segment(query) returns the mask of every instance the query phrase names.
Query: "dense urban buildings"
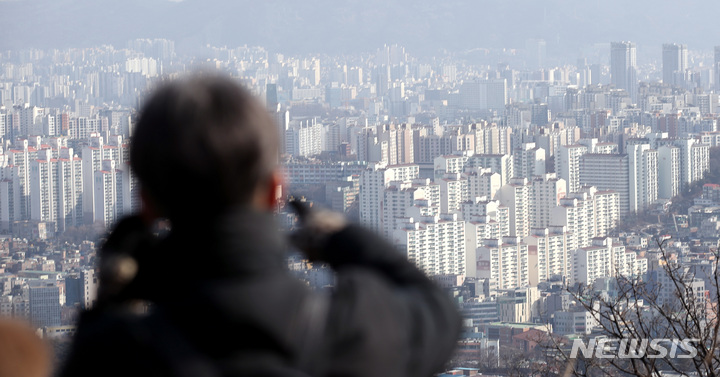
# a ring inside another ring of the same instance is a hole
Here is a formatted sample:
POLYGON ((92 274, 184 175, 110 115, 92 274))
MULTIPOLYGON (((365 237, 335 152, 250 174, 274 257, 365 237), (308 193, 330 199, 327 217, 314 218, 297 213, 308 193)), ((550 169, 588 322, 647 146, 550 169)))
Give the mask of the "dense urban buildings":
MULTIPOLYGON (((173 41, 139 39, 124 46, 45 51, 33 50, 0 52, 0 259, 0 310, 3 315, 26 318, 48 333, 57 334, 79 307, 91 307, 96 287, 94 245, 87 240, 139 208, 138 187, 127 162, 137 104, 157 80, 197 68, 216 69, 229 73, 264 101, 281 134, 281 152, 289 193, 343 212, 383 235, 426 272, 456 295, 480 348, 509 346, 518 334, 549 325, 556 334, 589 334, 599 325, 585 309, 571 303, 563 289, 581 284, 612 292, 610 279, 646 277, 651 282, 667 281, 650 233, 636 227, 643 218, 671 218, 672 231, 683 238, 666 243, 667 251, 690 264, 701 264, 700 248, 717 250, 720 219, 720 182, 707 182, 712 150, 720 145, 718 123, 719 46, 707 65, 693 64, 705 57, 677 42, 656 46, 662 63, 650 66, 638 61, 635 42, 609 42, 598 60, 581 59, 575 64, 549 66, 545 40, 527 40, 525 53, 510 57, 502 64, 474 64, 448 56, 436 59, 417 59, 399 45, 386 45, 371 53, 354 56, 290 56, 257 47, 206 47, 203 59, 175 54, 173 41), (681 199, 701 186, 703 194, 691 203, 681 199)), ((334 284, 329 270, 291 259, 288 264, 301 277, 317 287, 334 284)), ((294 217, 279 204, 280 223, 291 229, 294 217)), ((695 289, 709 291, 710 282, 693 281, 695 289)), ((472 350, 469 340, 460 349, 472 350)))

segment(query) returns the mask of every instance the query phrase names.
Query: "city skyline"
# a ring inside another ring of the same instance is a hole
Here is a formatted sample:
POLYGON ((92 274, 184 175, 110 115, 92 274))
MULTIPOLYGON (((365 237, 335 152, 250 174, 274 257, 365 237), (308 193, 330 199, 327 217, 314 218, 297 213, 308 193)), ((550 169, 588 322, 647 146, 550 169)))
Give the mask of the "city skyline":
MULTIPOLYGON (((381 44, 359 55, 284 54, 259 46, 205 46, 202 57, 179 53, 174 39, 129 39, 120 44, 68 49, 22 49, 0 52, 0 261, 0 314, 29 319, 48 336, 65 337, 73 331, 73 316, 81 308, 93 305, 96 287, 94 239, 124 215, 139 209, 138 183, 126 164, 139 104, 158 82, 202 69, 221 72, 251 91, 265 106, 280 134, 280 159, 290 193, 342 213, 382 235, 423 271, 434 278, 460 305, 466 324, 459 352, 487 352, 490 347, 516 347, 528 330, 589 337, 601 329, 591 310, 569 299, 571 288, 591 287, 594 293, 613 296, 616 282, 668 282, 666 266, 702 267, 720 244, 719 97, 717 67, 704 62, 716 55, 698 53, 675 42, 655 46, 658 54, 675 51, 654 64, 640 62, 635 40, 610 40, 603 44, 603 64, 582 57, 564 65, 554 65, 542 39, 528 39, 525 51, 500 64, 472 64, 450 53, 430 59, 417 56, 402 44, 381 44), (667 235, 674 237, 661 248, 654 245, 667 235), (673 82, 662 82, 671 69, 673 82)), ((317 290, 335 284, 331 270, 291 256, 286 259, 291 272, 317 290)), ((280 226, 293 231, 297 216, 279 199, 275 212, 280 226)), ((699 299, 712 300, 712 281, 706 276, 688 282, 699 299)), ((674 293, 667 286, 654 285, 664 301, 674 293)), ((200 250, 188 258, 205 258, 200 250)))
MULTIPOLYGON (((511 4, 501 1, 474 3, 457 0, 442 2, 427 0, 420 1, 324 3, 316 0, 302 3, 279 0, 261 3, 221 1, 201 2, 193 0, 177 1, 134 1, 122 3, 83 0, 77 1, 17 0, 0 2, 0 10, 5 16, 5 26, 0 29, 0 50, 20 48, 24 46, 39 48, 87 47, 106 43, 119 44, 128 39, 143 38, 166 38, 176 40, 180 51, 195 51, 203 45, 263 45, 271 50, 292 53, 350 53, 367 50, 384 43, 405 45, 418 56, 432 56, 443 50, 456 53, 481 48, 524 48, 528 39, 545 39, 550 57, 561 56, 566 60, 578 57, 576 53, 609 41, 632 40, 643 50, 666 43, 686 43, 693 49, 710 50, 715 43, 712 39, 713 10, 720 10, 716 2, 699 0, 693 5, 665 2, 662 7, 648 0, 625 2, 614 0, 599 2, 570 2, 555 0, 541 3, 525 0, 511 4)), ((659 53, 651 52, 651 56, 660 57, 659 53)))

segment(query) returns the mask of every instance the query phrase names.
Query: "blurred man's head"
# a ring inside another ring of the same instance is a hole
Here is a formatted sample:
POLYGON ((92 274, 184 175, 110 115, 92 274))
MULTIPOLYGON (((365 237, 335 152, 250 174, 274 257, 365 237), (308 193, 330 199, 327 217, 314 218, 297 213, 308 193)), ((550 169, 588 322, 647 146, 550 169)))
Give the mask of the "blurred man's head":
POLYGON ((131 165, 140 182, 144 197, 162 215, 174 222, 200 222, 238 207, 267 208, 279 179, 276 170, 278 151, 277 129, 264 107, 247 91, 227 77, 216 75, 196 75, 191 77, 163 84, 151 96, 142 108, 131 146, 131 165))

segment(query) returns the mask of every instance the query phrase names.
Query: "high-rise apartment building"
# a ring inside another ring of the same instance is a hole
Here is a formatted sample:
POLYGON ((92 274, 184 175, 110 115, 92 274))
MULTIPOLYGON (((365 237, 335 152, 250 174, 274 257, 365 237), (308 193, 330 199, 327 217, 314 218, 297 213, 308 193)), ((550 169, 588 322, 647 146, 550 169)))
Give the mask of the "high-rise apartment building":
POLYGON ((626 151, 628 156, 629 188, 629 210, 633 212, 644 210, 657 200, 658 196, 658 154, 657 150, 651 149, 649 144, 645 141, 641 139, 634 139, 627 142, 626 151))
POLYGON ((524 238, 524 243, 528 244, 529 252, 529 258, 528 262, 529 270, 529 282, 530 286, 536 286, 540 282, 544 282, 552 279, 570 276, 572 272, 572 256, 567 244, 567 229, 563 226, 550 226, 552 227, 534 228, 531 229, 531 234, 524 238))
POLYGON ((551 223, 555 226, 563 226, 567 231, 567 246, 569 250, 573 250, 579 247, 584 247, 590 245, 590 240, 595 234, 595 221, 593 212, 594 208, 593 203, 585 197, 574 193, 573 196, 561 199, 560 204, 553 209, 551 213, 551 223))
POLYGON ((11 231, 12 224, 17 220, 21 220, 20 207, 20 191, 15 178, 19 176, 18 167, 14 166, 9 166, 2 169, 2 174, 3 178, 0 182, 0 231, 6 232, 6 233, 11 231))
POLYGON ((527 59, 526 62, 529 68, 535 69, 543 68, 545 61, 547 45, 545 40, 541 39, 529 39, 525 41, 525 46, 527 59))
POLYGON ((626 276, 636 270, 634 258, 635 254, 627 255, 624 245, 613 242, 612 238, 607 238, 599 237, 593 239, 591 245, 581 248, 575 250, 573 256, 573 273, 572 277, 573 283, 581 283, 588 286, 592 286, 596 279, 604 277, 615 277, 619 275, 626 276), (626 265, 627 262, 632 262, 631 266, 626 265))
POLYGON ((636 44, 631 42, 615 42, 611 43, 611 56, 610 58, 611 82, 616 88, 626 90, 633 101, 637 101, 637 79, 636 44))
POLYGON ((273 83, 268 83, 266 86, 266 107, 271 111, 276 111, 277 107, 279 103, 278 98, 278 93, 277 84, 273 83))
POLYGON ((512 178, 509 184, 502 186, 497 195, 497 199, 505 206, 509 208, 510 212, 510 236, 524 237, 528 235, 530 230, 530 223, 532 187, 526 178, 512 178))
POLYGON ((680 149, 680 182, 681 190, 687 190, 690 184, 703 178, 709 168, 709 145, 703 144, 692 138, 675 139, 671 143, 680 149))
POLYGON ((393 236, 394 231, 400 227, 399 222, 403 222, 407 215, 408 208, 415 206, 419 200, 425 201, 423 207, 428 210, 423 212, 423 216, 430 216, 439 215, 440 211, 439 205, 440 189, 439 185, 431 183, 429 179, 417 179, 410 181, 391 181, 384 190, 382 213, 383 234, 389 239, 393 236))
POLYGON ((29 146, 29 140, 17 140, 12 148, 8 152, 8 165, 15 168, 11 170, 12 176, 5 176, 12 181, 18 200, 15 204, 18 210, 19 217, 14 220, 27 220, 30 216, 30 182, 29 167, 30 161, 37 159, 37 148, 29 146))
POLYGON ((713 68, 714 70, 715 88, 718 91, 720 91, 720 46, 715 46, 714 49, 714 63, 713 68))
POLYGON ((73 148, 63 148, 58 150, 46 149, 38 151, 38 158, 30 163, 30 216, 31 220, 54 222, 56 231, 63 231, 69 226, 77 226, 83 224, 83 212, 82 208, 83 182, 81 159, 73 155, 73 148))
POLYGON ((507 154, 511 152, 511 142, 512 128, 509 127, 499 126, 497 124, 485 122, 478 122, 469 126, 469 132, 475 134, 475 154, 507 154))
POLYGON ((500 189, 502 185, 500 174, 492 172, 491 169, 473 168, 464 174, 468 182, 468 199, 472 201, 479 197, 485 197, 489 199, 494 198, 496 194, 500 189))
POLYGON ((530 228, 545 228, 551 225, 550 220, 550 213, 553 208, 558 205, 560 200, 566 196, 566 186, 564 180, 555 176, 554 172, 536 176, 530 181, 532 189, 531 194, 531 201, 529 217, 530 228))
POLYGON ((411 126, 407 124, 397 125, 393 124, 379 126, 377 135, 380 142, 387 142, 388 154, 388 164, 392 165, 412 163, 415 161, 414 152, 413 132, 411 126))
POLYGON ((514 148, 513 152, 513 156, 514 170, 513 168, 514 177, 531 179, 537 175, 541 175, 545 173, 545 160, 546 154, 544 149, 537 147, 533 141, 529 143, 523 143, 518 147, 514 148))
POLYGON ((97 288, 98 280, 94 269, 84 269, 78 274, 74 274, 68 275, 65 279, 66 305, 79 305, 84 309, 88 309, 92 307, 96 301, 97 295, 97 288))
POLYGON ((688 68, 688 56, 687 45, 671 43, 673 44, 663 44, 662 53, 662 61, 663 83, 676 86, 682 85, 684 82, 680 80, 688 68))
POLYGON ((630 211, 629 158, 627 154, 607 154, 591 153, 583 155, 580 161, 581 179, 582 185, 594 186, 601 190, 609 190, 615 192, 619 195, 619 208, 621 217, 630 211))
POLYGON ((458 214, 442 214, 438 216, 421 216, 418 212, 417 216, 409 217, 402 227, 394 232, 393 242, 406 251, 408 259, 415 264, 428 275, 441 275, 445 274, 462 275, 466 274, 468 264, 475 262, 473 257, 468 256, 465 247, 465 222, 458 219, 458 214))
POLYGON ((510 180, 514 175, 514 169, 513 156, 510 154, 475 154, 466 161, 465 168, 484 168, 489 169, 494 173, 500 174, 502 184, 504 185, 510 182, 510 180))
POLYGON ((528 286, 529 282, 528 277, 528 245, 522 242, 522 238, 509 236, 498 239, 486 239, 482 246, 478 247, 477 252, 477 277, 480 278, 490 279, 496 286, 498 290, 510 289, 528 286))
POLYGON ((555 157, 555 170, 558 178, 560 178, 564 180, 566 184, 565 192, 568 193, 578 191, 581 185, 580 168, 580 160, 583 155, 589 152, 587 146, 579 144, 574 144, 572 145, 560 146, 559 150, 555 157))
POLYGON ((294 156, 311 156, 320 154, 323 150, 323 125, 316 122, 314 118, 303 121, 298 125, 293 126, 286 130, 285 135, 285 152, 294 156))
POLYGON ((604 237, 609 235, 611 231, 615 229, 619 225, 620 217, 620 198, 618 193, 611 190, 606 190, 600 191, 593 187, 586 187, 584 189, 594 200, 595 233, 595 237, 604 237))
POLYGON ((568 234, 566 239, 568 250, 573 250, 579 247, 590 246, 592 238, 607 236, 608 232, 616 227, 619 222, 619 195, 611 191, 599 191, 593 186, 583 186, 580 191, 568 194, 565 198, 560 199, 560 204, 552 209, 550 223, 554 226, 562 226, 566 228, 568 234))
MULTIPOLYGON (((475 253, 478 247, 482 246, 486 239, 499 239, 503 237, 509 236, 510 231, 509 218, 509 209, 498 202, 500 201, 474 201, 465 203, 463 205, 462 215, 465 220, 466 234, 465 242, 467 253, 475 253)), ((476 265, 472 265, 468 271, 468 276, 476 277, 476 265)))
POLYGON ((395 181, 411 181, 419 177, 419 165, 407 165, 387 166, 380 164, 374 164, 360 174, 360 192, 359 196, 360 216, 360 221, 371 229, 379 233, 383 233, 384 203, 385 189, 390 182, 395 181))
POLYGON ((461 204, 469 199, 468 194, 468 182, 465 176, 459 173, 449 173, 440 178, 436 178, 435 182, 440 186, 440 209, 441 213, 450 213, 459 212, 461 204))
POLYGON ((474 228, 465 233, 469 236, 466 240, 468 250, 472 250, 482 244, 482 239, 495 238, 499 238, 510 235, 510 221, 509 208, 503 205, 497 200, 488 200, 484 198, 477 198, 462 204, 461 215, 468 225, 474 228))
POLYGON ((7 131, 7 115, 5 111, 4 110, 0 110, 0 137, 4 137, 7 131))
MULTIPOLYGON (((127 145, 122 143, 122 137, 111 137, 106 145, 104 138, 94 133, 90 138, 90 145, 84 147, 82 152, 83 196, 84 224, 92 224, 99 220, 109 227, 117 217, 117 211, 109 209, 107 202, 111 198, 117 198, 117 187, 118 183, 116 179, 121 178, 115 170, 127 168, 127 145), (95 187, 97 183, 103 184, 104 189, 100 190, 95 187), (104 171, 106 172, 96 176, 95 172, 104 171), (112 166, 108 165, 105 161, 112 161, 112 166), (108 188, 110 184, 114 185, 113 189, 108 188), (103 213, 98 212, 101 208, 103 213)), ((129 197, 126 202, 121 205, 125 206, 133 203, 129 197)), ((136 187, 130 187, 132 193, 137 196, 136 187)), ((128 186, 135 181, 128 176, 128 186)), ((115 207, 117 203, 113 202, 112 206, 115 207)))
POLYGON ((38 153, 38 158, 30 162, 30 203, 31 213, 30 218, 34 220, 52 222, 56 223, 58 219, 56 201, 58 199, 56 189, 57 171, 54 165, 50 150, 43 150, 38 153))

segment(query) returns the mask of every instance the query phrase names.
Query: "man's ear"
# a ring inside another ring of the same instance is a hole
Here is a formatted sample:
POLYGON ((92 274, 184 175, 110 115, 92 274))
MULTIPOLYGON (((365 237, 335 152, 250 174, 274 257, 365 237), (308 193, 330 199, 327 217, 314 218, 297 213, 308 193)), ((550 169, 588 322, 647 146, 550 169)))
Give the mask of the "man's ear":
POLYGON ((284 187, 284 177, 283 173, 281 169, 276 169, 271 176, 269 191, 269 198, 268 198, 271 208, 275 208, 279 200, 283 199, 284 187))
POLYGON ((268 210, 272 211, 276 207, 278 200, 282 198, 284 181, 282 172, 280 169, 276 169, 270 176, 264 185, 260 185, 256 194, 254 202, 256 208, 260 210, 268 210))

